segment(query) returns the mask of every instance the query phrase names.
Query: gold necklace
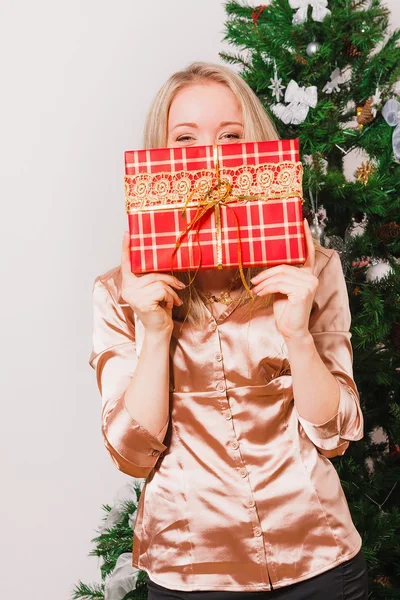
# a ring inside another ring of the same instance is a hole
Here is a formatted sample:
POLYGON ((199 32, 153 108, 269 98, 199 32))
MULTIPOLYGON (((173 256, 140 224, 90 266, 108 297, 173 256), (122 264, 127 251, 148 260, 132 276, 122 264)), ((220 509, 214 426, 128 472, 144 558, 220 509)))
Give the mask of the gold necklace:
POLYGON ((206 297, 209 302, 213 303, 217 302, 228 306, 232 303, 233 299, 230 295, 230 292, 233 288, 236 282, 240 276, 239 270, 236 275, 231 282, 227 288, 218 296, 213 295, 209 292, 203 292, 202 290, 198 290, 206 297))

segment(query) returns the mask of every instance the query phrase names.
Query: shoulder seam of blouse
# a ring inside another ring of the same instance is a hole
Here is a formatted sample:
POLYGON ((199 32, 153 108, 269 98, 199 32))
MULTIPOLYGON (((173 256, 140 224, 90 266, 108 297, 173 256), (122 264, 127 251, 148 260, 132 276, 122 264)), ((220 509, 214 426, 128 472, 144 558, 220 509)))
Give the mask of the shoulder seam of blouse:
MULTIPOLYGON (((334 251, 323 266, 320 272, 319 273, 318 277, 320 277, 320 276, 322 272, 326 267, 332 259, 332 258, 335 254, 335 251, 334 251)), ((324 253, 323 254, 326 256, 324 253)))
POLYGON ((115 267, 105 273, 100 274, 98 277, 101 281, 105 282, 106 281, 117 271, 119 267, 115 267))
MULTIPOLYGON (((106 279, 102 279, 102 276, 98 276, 97 278, 103 285, 107 291, 111 299, 113 305, 115 309, 116 309, 126 325, 129 326, 125 317, 124 313, 121 309, 121 305, 115 298, 106 282, 110 278, 112 274, 110 274, 106 279)), ((116 267, 114 271, 117 269, 116 267)), ((133 309, 132 310, 134 313, 133 309)))
POLYGON ((102 276, 98 276, 98 280, 102 283, 107 290, 114 304, 114 305, 118 305, 118 303, 115 299, 109 287, 106 283, 111 276, 111 273, 106 279, 102 279, 102 276))

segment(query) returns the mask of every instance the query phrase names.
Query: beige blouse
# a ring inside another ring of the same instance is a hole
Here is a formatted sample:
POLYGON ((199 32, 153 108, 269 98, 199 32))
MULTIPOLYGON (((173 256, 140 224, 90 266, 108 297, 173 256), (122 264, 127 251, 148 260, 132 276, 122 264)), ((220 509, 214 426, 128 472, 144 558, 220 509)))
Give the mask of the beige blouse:
POLYGON ((168 421, 156 437, 132 418, 124 403, 124 394, 138 361, 133 310, 120 297, 121 271, 116 267, 97 277, 93 287, 93 347, 89 363, 96 370, 97 383, 102 399, 102 431, 105 445, 118 469, 131 476, 146 479, 139 502, 133 538, 133 566, 147 571, 152 580, 165 587, 178 590, 258 591, 276 589, 305 580, 328 570, 353 557, 361 549, 362 539, 354 525, 335 466, 319 450, 333 450, 347 442, 363 438, 363 417, 352 371, 351 320, 347 291, 339 255, 334 249, 316 248, 316 272, 319 282, 309 322, 309 328, 320 356, 340 384, 340 403, 337 415, 322 425, 316 425, 299 416, 294 399, 287 347, 276 326, 272 308, 256 306, 248 328, 247 305, 239 306, 236 299, 216 320, 210 312, 208 326, 199 332, 175 320, 170 347, 170 413, 168 421))

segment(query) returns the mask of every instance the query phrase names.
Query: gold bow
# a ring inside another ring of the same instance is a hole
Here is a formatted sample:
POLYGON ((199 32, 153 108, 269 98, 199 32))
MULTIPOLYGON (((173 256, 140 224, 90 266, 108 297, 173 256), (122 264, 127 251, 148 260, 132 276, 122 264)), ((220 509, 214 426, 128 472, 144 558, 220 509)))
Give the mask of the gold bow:
MULTIPOLYGON (((202 258, 202 254, 201 245, 199 241, 199 231, 202 219, 208 214, 210 210, 215 209, 216 217, 217 259, 217 269, 223 269, 222 258, 222 235, 221 226, 220 205, 223 204, 232 211, 236 223, 238 247, 238 262, 242 283, 254 301, 254 297, 246 281, 243 270, 240 231, 239 221, 236 212, 228 204, 240 200, 255 200, 262 199, 267 200, 272 197, 268 195, 235 195, 231 194, 232 186, 228 181, 221 181, 220 176, 218 150, 218 145, 214 144, 213 149, 216 183, 208 190, 202 194, 199 200, 196 214, 177 239, 175 247, 171 257, 171 271, 173 271, 173 259, 185 236, 196 227, 197 239, 200 255, 200 261, 194 276, 189 282, 189 286, 192 284, 201 266, 202 258), (210 199, 207 198, 217 190, 217 196, 210 199)), ((185 218, 187 207, 193 196, 198 191, 195 187, 185 200, 184 207, 182 211, 182 218, 185 218)), ((287 199, 291 196, 288 189, 286 193, 283 197, 287 199)))

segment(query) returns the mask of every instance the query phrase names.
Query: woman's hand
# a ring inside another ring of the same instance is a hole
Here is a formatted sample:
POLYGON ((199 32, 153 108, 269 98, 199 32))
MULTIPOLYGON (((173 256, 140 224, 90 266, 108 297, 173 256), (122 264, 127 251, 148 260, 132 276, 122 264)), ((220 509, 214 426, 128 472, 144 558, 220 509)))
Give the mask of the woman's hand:
POLYGON ((182 302, 177 293, 171 286, 182 289, 186 286, 173 276, 165 273, 150 273, 142 275, 136 275, 131 272, 130 253, 130 239, 129 232, 125 232, 122 247, 121 270, 122 277, 121 296, 132 308, 143 324, 146 331, 157 333, 164 332, 172 329, 173 324, 172 317, 172 309, 174 304, 180 306, 182 302))
POLYGON ((263 271, 250 281, 256 285, 251 291, 260 296, 273 293, 274 297, 273 309, 277 327, 286 340, 297 337, 301 337, 309 334, 308 324, 313 301, 319 282, 318 278, 314 275, 315 259, 315 248, 307 220, 304 218, 304 223, 307 257, 306 261, 303 266, 299 267, 284 264, 269 268, 263 271))

